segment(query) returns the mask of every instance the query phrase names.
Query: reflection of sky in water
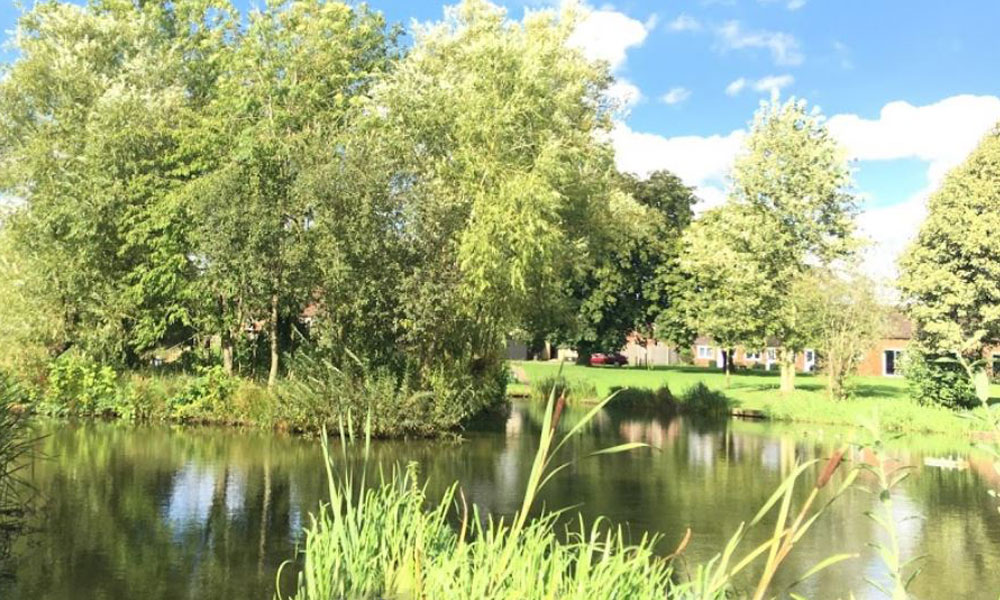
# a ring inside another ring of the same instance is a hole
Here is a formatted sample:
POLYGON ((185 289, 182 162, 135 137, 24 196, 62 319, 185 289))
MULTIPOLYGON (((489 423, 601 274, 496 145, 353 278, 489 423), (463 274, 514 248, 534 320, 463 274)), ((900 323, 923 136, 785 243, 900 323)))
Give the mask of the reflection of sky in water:
POLYGON ((294 479, 289 482, 289 530, 292 540, 296 542, 302 537, 303 531, 302 516, 300 508, 302 501, 301 494, 294 479))
POLYGON ((227 515, 231 518, 242 513, 244 509, 243 500, 246 492, 247 482, 245 473, 231 467, 227 470, 226 493, 225 502, 227 515))
POLYGON ((188 461, 175 475, 170 496, 167 502, 165 520, 174 530, 181 530, 194 526, 202 526, 206 523, 212 502, 216 478, 216 470, 209 466, 197 464, 193 461, 188 461))
POLYGON ((689 432, 688 439, 688 460, 689 464, 703 467, 709 469, 713 467, 715 459, 715 447, 717 436, 704 434, 693 432, 689 432))

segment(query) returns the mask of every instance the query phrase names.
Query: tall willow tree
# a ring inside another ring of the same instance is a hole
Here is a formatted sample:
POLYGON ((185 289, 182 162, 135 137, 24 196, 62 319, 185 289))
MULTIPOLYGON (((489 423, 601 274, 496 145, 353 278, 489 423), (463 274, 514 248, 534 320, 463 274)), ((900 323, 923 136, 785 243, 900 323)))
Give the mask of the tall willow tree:
POLYGON ((989 398, 989 384, 984 351, 1000 339, 1000 256, 997 252, 996 236, 1000 228, 1000 127, 993 129, 965 161, 947 175, 941 187, 929 199, 927 216, 916 239, 901 259, 899 286, 906 302, 906 310, 917 326, 917 336, 921 347, 934 358, 951 360, 959 363, 974 385, 979 401, 985 404, 989 398))
POLYGON ((504 337, 542 307, 566 301, 568 282, 577 275, 605 224, 615 189, 612 149, 598 138, 609 129, 608 108, 602 92, 610 80, 605 65, 590 63, 566 43, 579 17, 575 13, 531 12, 522 23, 508 20, 502 10, 486 2, 471 0, 447 11, 445 21, 417 31, 411 51, 375 93, 371 113, 394 161, 392 189, 402 200, 399 221, 421 263, 406 272, 399 283, 403 295, 400 325, 402 342, 427 376, 499 377, 504 337))
POLYGON ((849 191, 851 178, 844 151, 832 137, 817 110, 807 111, 805 102, 793 100, 783 103, 775 100, 762 106, 755 115, 743 152, 735 161, 732 173, 732 203, 754 212, 765 224, 751 233, 759 238, 753 245, 755 252, 748 260, 755 262, 754 268, 767 275, 764 280, 771 290, 760 292, 780 299, 767 317, 767 332, 781 340, 781 391, 794 390, 794 355, 808 344, 808 336, 792 295, 794 283, 806 272, 809 263, 825 264, 851 253, 856 203, 849 191))
POLYGON ((171 194, 187 176, 190 161, 179 149, 178 133, 187 112, 203 104, 214 79, 213 55, 223 43, 231 15, 227 5, 207 0, 181 0, 168 4, 100 0, 82 7, 71 4, 41 3, 20 18, 14 43, 20 54, 0 83, 0 193, 17 199, 18 206, 6 224, 17 256, 48 284, 31 291, 47 296, 36 298, 39 305, 59 304, 64 340, 54 345, 53 352, 74 344, 110 363, 133 363, 141 353, 170 336, 182 336, 192 322, 191 282, 194 274, 186 246, 190 220, 171 194))
POLYGON ((195 251, 200 261, 202 286, 217 302, 217 320, 226 370, 232 371, 233 341, 248 322, 264 322, 270 349, 269 387, 277 380, 281 352, 279 322, 295 320, 317 292, 315 216, 317 199, 302 181, 311 164, 310 155, 321 147, 335 148, 344 145, 342 134, 371 85, 387 69, 391 59, 390 44, 381 15, 339 2, 297 0, 268 2, 263 10, 250 13, 248 24, 221 56, 221 73, 216 96, 188 136, 195 151, 204 151, 205 169, 184 192, 197 222, 195 251))

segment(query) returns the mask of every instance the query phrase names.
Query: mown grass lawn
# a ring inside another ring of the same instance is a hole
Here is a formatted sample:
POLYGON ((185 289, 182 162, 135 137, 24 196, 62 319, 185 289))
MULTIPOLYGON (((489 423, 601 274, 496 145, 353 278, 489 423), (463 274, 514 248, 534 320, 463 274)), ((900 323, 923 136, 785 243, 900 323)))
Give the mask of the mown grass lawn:
MULTIPOLYGON (((656 389, 666 384, 674 395, 683 394, 686 390, 699 383, 724 393, 732 401, 732 408, 758 412, 772 420, 810 422, 828 424, 858 425, 876 418, 886 430, 918 432, 922 431, 961 434, 986 428, 980 417, 982 410, 959 412, 932 406, 922 406, 910 401, 905 379, 898 377, 854 377, 851 382, 852 398, 841 401, 829 400, 826 389, 826 381, 822 376, 798 374, 796 378, 796 391, 786 396, 779 393, 778 371, 742 371, 734 373, 727 389, 724 374, 718 369, 695 367, 592 367, 552 362, 514 361, 513 365, 527 376, 529 382, 556 375, 562 368, 562 375, 568 379, 589 382, 596 391, 596 399, 606 397, 616 387, 656 389)), ((994 400, 1000 399, 1000 386, 993 385, 994 400)))

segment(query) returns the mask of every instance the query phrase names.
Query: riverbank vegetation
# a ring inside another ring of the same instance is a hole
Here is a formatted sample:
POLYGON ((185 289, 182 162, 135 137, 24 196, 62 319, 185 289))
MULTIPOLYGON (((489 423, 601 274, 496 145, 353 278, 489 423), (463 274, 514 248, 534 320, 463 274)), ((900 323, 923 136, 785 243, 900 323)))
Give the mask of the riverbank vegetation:
POLYGON ((14 41, 17 56, 0 83, 0 193, 13 200, 3 214, 0 301, 0 368, 29 388, 30 405, 45 413, 225 419, 259 416, 222 406, 223 392, 257 398, 263 385, 274 400, 286 389, 317 392, 286 406, 296 422, 313 424, 342 415, 358 395, 389 433, 421 433, 448 429, 505 401, 504 344, 510 333, 573 320, 584 295, 577 284, 598 278, 596 260, 637 232, 674 231, 688 219, 693 195, 671 178, 687 216, 670 217, 674 204, 642 189, 645 184, 616 171, 608 138, 614 106, 603 93, 612 81, 606 64, 589 61, 567 41, 580 14, 540 12, 517 24, 487 2, 467 1, 404 47, 378 12, 341 3, 297 0, 269 5, 243 18, 233 5, 185 0, 173 3, 43 3, 22 15, 14 41))
MULTIPOLYGON (((557 530, 565 511, 536 508, 537 496, 547 482, 578 460, 647 448, 643 443, 626 443, 562 462, 560 451, 612 398, 602 401, 562 436, 557 435, 565 398, 548 397, 539 442, 520 508, 509 520, 469 507, 456 483, 438 500, 428 500, 414 464, 389 470, 369 464, 367 437, 364 462, 359 470, 338 470, 324 442, 330 498, 306 530, 302 567, 293 596, 296 600, 321 600, 350 597, 533 598, 729 598, 735 592, 737 578, 752 582, 746 595, 759 600, 791 588, 833 564, 855 557, 850 554, 832 554, 798 576, 783 590, 776 589, 775 576, 794 546, 859 475, 856 468, 825 490, 841 464, 844 451, 835 452, 816 476, 806 498, 794 512, 789 508, 799 486, 819 460, 798 464, 749 523, 740 526, 719 554, 702 564, 684 566, 678 560, 690 540, 691 530, 671 554, 663 554, 663 541, 657 534, 627 534, 622 528, 600 520, 587 524, 581 515, 561 536, 557 530), (746 531, 774 520, 773 535, 755 548, 744 548, 746 531)), ((342 433, 342 465, 348 465, 347 441, 342 433)))
MULTIPOLYGON (((846 386, 862 349, 879 336, 886 312, 873 282, 861 275, 850 168, 821 113, 801 99, 761 103, 732 171, 727 202, 694 218, 695 194, 673 173, 619 173, 610 139, 617 111, 609 65, 588 59, 572 41, 582 8, 532 12, 519 22, 486 1, 468 0, 447 11, 444 20, 407 33, 362 4, 289 0, 243 14, 231 3, 184 0, 169 3, 41 3, 23 12, 12 42, 16 57, 0 80, 0 321, 0 371, 25 390, 22 406, 46 414, 252 423, 314 429, 373 410, 377 435, 430 434, 459 427, 477 415, 503 409, 508 373, 504 360, 508 341, 576 347, 584 363, 591 352, 617 350, 633 332, 686 348, 697 333, 711 335, 727 352, 777 341, 781 376, 770 415, 797 414, 796 398, 813 398, 811 381, 800 397, 793 367, 796 354, 814 347, 830 401, 862 402, 846 386)), ((1000 335, 998 267, 986 232, 996 230, 996 132, 935 194, 924 231, 903 266, 902 299, 916 326, 915 399, 962 408, 988 401, 986 350, 1000 335)), ((811 407, 817 419, 833 404, 811 407)))
POLYGON ((8 576, 7 564, 14 539, 23 530, 25 517, 31 507, 30 493, 31 489, 23 475, 32 446, 31 436, 22 415, 12 408, 13 401, 21 394, 17 384, 0 375, 0 577, 8 576))

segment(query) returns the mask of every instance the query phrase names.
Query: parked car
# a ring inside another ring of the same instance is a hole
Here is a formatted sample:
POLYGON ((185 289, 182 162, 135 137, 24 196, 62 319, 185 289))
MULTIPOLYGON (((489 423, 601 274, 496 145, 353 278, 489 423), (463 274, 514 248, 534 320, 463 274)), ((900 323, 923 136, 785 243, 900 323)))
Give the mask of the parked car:
POLYGON ((620 353, 614 352, 616 353, 596 353, 591 355, 590 360, 590 366, 608 365, 623 366, 628 364, 628 359, 620 353))

